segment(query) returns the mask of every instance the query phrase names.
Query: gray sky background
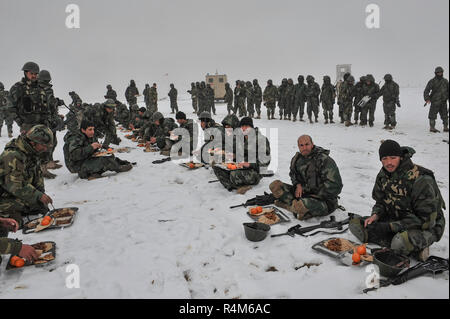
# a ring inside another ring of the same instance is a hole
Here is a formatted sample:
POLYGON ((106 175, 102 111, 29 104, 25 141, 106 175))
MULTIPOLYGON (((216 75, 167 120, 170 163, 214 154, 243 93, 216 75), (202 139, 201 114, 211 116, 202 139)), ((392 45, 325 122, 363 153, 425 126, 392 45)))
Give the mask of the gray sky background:
POLYGON ((258 78, 263 87, 269 77, 278 85, 283 77, 291 77, 296 81, 298 74, 312 74, 321 85, 323 75, 327 74, 335 79, 335 64, 352 63, 352 73, 357 77, 371 72, 379 82, 385 73, 391 73, 400 85, 422 87, 433 76, 434 68, 439 65, 443 66, 448 79, 449 59, 449 0, 346 0, 342 1, 328 0, 305 1, 301 0, 279 0, 275 1, 257 0, 146 0, 71 0, 0 0, 0 80, 8 89, 23 76, 21 69, 25 61, 33 61, 51 72, 56 95, 70 102, 67 92, 74 90, 87 102, 102 102, 108 82, 117 91, 120 100, 124 101, 124 92, 130 79, 134 79, 141 93, 146 83, 158 83, 160 96, 167 96, 169 83, 174 83, 180 93, 185 93, 191 82, 204 80, 205 73, 226 73, 233 88, 235 79, 250 80, 258 78), (366 29, 366 6, 371 3, 379 4, 381 12, 381 29, 366 29), (66 29, 65 22, 67 15, 65 8, 72 2, 80 7, 81 29, 66 29))

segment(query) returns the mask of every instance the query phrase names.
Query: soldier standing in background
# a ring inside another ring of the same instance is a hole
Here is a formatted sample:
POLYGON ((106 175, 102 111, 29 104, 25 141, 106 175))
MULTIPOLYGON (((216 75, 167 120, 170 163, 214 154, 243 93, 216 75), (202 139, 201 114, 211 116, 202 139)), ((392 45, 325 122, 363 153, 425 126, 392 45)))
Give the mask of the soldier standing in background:
POLYGON ((111 99, 115 101, 117 101, 117 95, 116 91, 112 89, 112 86, 108 84, 106 88, 107 88, 107 92, 105 96, 103 97, 106 99, 111 99))
POLYGON ((253 81, 254 93, 254 101, 255 107, 257 114, 257 119, 261 119, 261 111, 262 95, 262 91, 261 87, 260 87, 257 79, 254 79, 253 81))
POLYGON ((341 121, 339 122, 344 123, 343 110, 342 97, 342 93, 341 88, 342 86, 350 75, 350 73, 345 73, 343 76, 343 80, 339 80, 336 85, 338 106, 339 106, 339 116, 341 121))
POLYGON ((77 109, 81 108, 83 103, 81 99, 78 94, 74 91, 70 91, 72 92, 69 92, 69 96, 73 99, 72 100, 71 106, 77 109))
POLYGON ((207 106, 207 111, 215 115, 216 115, 215 104, 215 98, 214 91, 209 83, 208 83, 206 88, 207 106))
POLYGON ((332 123, 334 123, 333 118, 333 108, 335 101, 336 96, 335 87, 331 84, 331 80, 329 76, 324 76, 323 79, 323 84, 321 90, 320 101, 322 104, 323 112, 325 120, 325 124, 332 123), (330 122, 327 122, 329 118, 330 122))
POLYGON ((149 110, 149 98, 150 88, 149 84, 145 84, 145 87, 143 91, 144 100, 146 107, 147 110, 149 110))
POLYGON ((170 106, 172 111, 171 114, 174 114, 176 110, 176 112, 178 112, 177 97, 177 91, 175 87, 174 88, 174 84, 170 84, 170 88, 171 88, 168 94, 168 95, 170 99, 170 106))
POLYGON ((137 103, 137 97, 139 94, 139 92, 137 88, 134 80, 130 80, 130 84, 127 88, 125 92, 125 97, 130 106, 137 103))
POLYGON ((312 118, 312 117, 313 112, 315 117, 315 122, 318 122, 319 104, 320 86, 314 81, 314 77, 310 75, 308 75, 306 79, 307 81, 307 85, 306 89, 305 94, 307 98, 307 110, 308 116, 310 123, 313 123, 312 118))
POLYGON ((366 77, 366 83, 363 87, 363 92, 364 96, 370 97, 370 100, 362 107, 361 116, 361 121, 365 126, 367 123, 367 113, 369 113, 369 126, 373 128, 375 117, 375 112, 377 100, 379 97, 379 93, 380 89, 379 85, 375 81, 373 75, 369 74, 366 77))
POLYGON ((282 120, 284 114, 284 119, 288 119, 286 117, 285 109, 286 105, 286 97, 285 93, 287 86, 287 80, 288 79, 284 78, 279 88, 278 89, 278 103, 280 120, 282 120))
POLYGON ((194 82, 192 82, 191 85, 191 89, 186 91, 191 95, 191 97, 193 109, 194 110, 193 113, 197 113, 198 103, 197 93, 197 89, 194 82))
POLYGON ((430 124, 430 132, 434 133, 439 132, 435 127, 438 112, 439 114, 444 126, 444 132, 448 132, 448 116, 447 103, 449 99, 449 81, 442 76, 444 71, 442 67, 437 67, 435 70, 435 77, 429 81, 424 91, 424 98, 427 104, 431 104, 428 116, 430 124))
POLYGON ((152 114, 158 111, 158 105, 157 107, 158 98, 157 87, 156 83, 153 83, 153 84, 149 91, 149 110, 152 114))
POLYGON ((254 118, 254 112, 255 114, 254 105, 254 91, 252 85, 253 84, 249 81, 247 81, 246 84, 246 90, 247 108, 248 114, 250 118, 254 118))
POLYGON ((359 116, 361 112, 361 107, 358 105, 364 96, 363 92, 363 88, 365 84, 366 80, 366 76, 361 76, 359 82, 355 84, 354 88, 355 92, 354 107, 354 124, 358 124, 359 116))
POLYGON ((12 104, 10 100, 9 93, 8 91, 4 90, 4 85, 0 81, 0 137, 1 135, 1 130, 3 125, 3 121, 4 121, 7 127, 8 137, 12 139, 13 125, 15 115, 12 108, 12 104))
POLYGON ((197 92, 198 100, 198 115, 199 115, 206 110, 206 85, 204 81, 203 81, 199 84, 199 88, 197 92))
POLYGON ((240 86, 240 81, 238 80, 236 80, 235 85, 236 83, 234 90, 234 107, 233 111, 236 115, 239 109, 238 102, 238 94, 240 86))
POLYGON ((396 110, 396 106, 401 107, 399 99, 399 85, 393 81, 393 78, 391 74, 386 74, 384 77, 385 83, 382 87, 379 94, 381 96, 383 96, 383 110, 385 115, 385 119, 384 124, 385 124, 384 129, 394 129, 397 123, 396 118, 395 112, 396 110))
POLYGON ((353 111, 353 100, 355 95, 354 84, 355 80, 353 76, 350 75, 341 86, 341 103, 343 111, 343 118, 347 127, 353 125, 351 121, 351 119, 353 111))
POLYGON ((247 111, 245 103, 246 97, 246 90, 244 81, 240 81, 239 84, 238 94, 237 96, 239 111, 239 115, 240 117, 245 116, 247 116, 247 111))
POLYGON ((292 109, 293 120, 295 123, 297 114, 299 113, 299 120, 303 122, 304 109, 306 98, 305 94, 306 86, 304 82, 304 77, 300 74, 298 77, 298 82, 294 87, 294 96, 295 94, 294 102, 293 111, 292 109))
POLYGON ((229 83, 227 82, 225 85, 225 93, 224 100, 226 104, 227 102, 227 110, 229 116, 233 110, 233 91, 230 87, 229 83))
POLYGON ((289 121, 290 120, 291 120, 292 109, 293 109, 295 101, 295 89, 294 84, 292 78, 288 79, 288 85, 287 85, 285 93, 286 97, 285 114, 285 120, 286 118, 286 113, 289 121))
POLYGON ((274 119, 274 115, 276 106, 276 102, 278 98, 278 90, 273 84, 272 80, 270 78, 267 82, 267 85, 264 91, 263 95, 264 105, 266 106, 267 110, 267 114, 268 120, 274 119))

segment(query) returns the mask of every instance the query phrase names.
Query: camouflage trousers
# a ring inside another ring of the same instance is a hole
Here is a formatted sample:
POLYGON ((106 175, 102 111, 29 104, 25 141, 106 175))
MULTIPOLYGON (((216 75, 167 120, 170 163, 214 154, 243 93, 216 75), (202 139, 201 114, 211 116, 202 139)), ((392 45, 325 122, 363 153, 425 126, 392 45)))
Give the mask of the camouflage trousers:
POLYGON ((261 113, 261 106, 262 100, 257 99, 254 103, 256 111, 258 117, 260 117, 261 113))
POLYGON ((152 103, 150 102, 148 109, 152 114, 158 111, 157 103, 152 103))
POLYGON ((342 106, 342 117, 344 120, 345 121, 351 121, 353 110, 353 106, 351 102, 349 103, 343 103, 342 106))
POLYGON ((135 104, 137 104, 137 98, 135 97, 133 97, 127 100, 127 101, 130 107, 135 104))
POLYGON ((197 98, 193 98, 192 101, 192 106, 194 111, 197 112, 198 106, 198 100, 197 98))
POLYGON ((0 217, 7 218, 11 218, 17 221, 22 228, 24 218, 28 215, 32 215, 43 214, 47 213, 49 209, 40 202, 30 203, 31 202, 26 202, 18 198, 10 197, 2 197, 0 200, 0 217))
POLYGON ((323 101, 322 103, 323 113, 325 120, 329 120, 328 119, 332 120, 333 118, 333 106, 334 106, 333 102, 327 101, 323 101))
POLYGON ((285 117, 286 115, 286 104, 285 100, 283 100, 278 103, 279 111, 279 115, 281 120, 282 119, 284 114, 285 117))
POLYGON ((274 117, 275 109, 276 107, 275 102, 266 102, 265 105, 267 109, 267 115, 268 119, 270 119, 274 117))
MULTIPOLYGON (((369 227, 367 228, 368 236, 368 242, 389 248, 400 254, 406 255, 417 254, 425 248, 430 246, 435 242, 440 241, 441 235, 431 231, 426 230, 412 229, 403 231, 396 233, 386 233, 380 234, 373 231, 374 228, 369 227)), ((370 218, 368 217, 355 217, 355 219, 359 219, 363 226, 365 219, 370 218)), ((379 220, 379 222, 389 222, 389 220, 379 220)))
POLYGON ((383 104, 383 112, 384 110, 385 119, 384 124, 387 125, 396 126, 397 122, 396 121, 396 116, 395 111, 396 113, 396 107, 395 102, 387 102, 383 104))
POLYGON ((330 214, 328 207, 325 201, 322 201, 316 198, 310 197, 305 197, 299 199, 295 198, 295 190, 293 186, 289 184, 284 183, 279 180, 276 180, 270 184, 269 188, 276 199, 275 205, 286 209, 292 212, 296 215, 300 214, 301 218, 298 219, 307 219, 313 217, 318 217, 325 216, 330 214), (302 203, 303 211, 296 211, 292 206, 294 200, 298 200, 302 203))
POLYGON ((439 114, 441 119, 443 122, 444 123, 448 123, 448 116, 447 103, 438 104, 436 103, 432 103, 429 111, 428 118, 431 120, 436 120, 437 118, 437 114, 439 114))
POLYGON ((199 99, 198 102, 198 106, 197 113, 198 117, 202 112, 206 111, 206 108, 205 103, 203 99, 199 99))
POLYGON ((317 120, 319 113, 319 105, 316 103, 311 103, 309 100, 307 103, 307 114, 309 119, 312 119, 312 115, 314 114, 314 116, 317 120))
POLYGON ((360 107, 356 105, 354 105, 354 120, 356 123, 359 119, 361 111, 361 107, 360 107))
POLYGON ((178 112, 178 106, 176 101, 170 101, 170 105, 172 112, 178 112))
POLYGON ((338 102, 338 113, 342 123, 344 120, 344 114, 343 116, 344 110, 344 106, 342 102, 338 102))
POLYGON ((11 133, 12 135, 13 129, 13 125, 14 117, 5 113, 5 112, 0 111, 0 135, 3 124, 4 121, 6 125, 8 133, 11 133))
POLYGON ((296 101, 294 104, 293 116, 296 117, 297 112, 299 112, 299 118, 302 120, 305 112, 305 102, 303 101, 299 101, 301 102, 296 101))
POLYGON ((90 176, 94 174, 101 174, 107 171, 118 171, 120 165, 128 163, 117 158, 108 156, 109 157, 95 157, 89 158, 83 162, 78 172, 78 176, 83 179, 87 179, 90 176))
POLYGON ((247 116, 247 110, 245 104, 245 99, 241 98, 238 98, 237 104, 239 112, 239 117, 246 116, 247 116))
POLYGON ((367 103, 366 105, 361 108, 360 122, 362 125, 366 125, 368 120, 370 125, 373 125, 375 118, 376 103, 367 103))
POLYGON ((234 110, 232 102, 228 102, 227 105, 227 111, 229 115, 230 115, 232 111, 234 114, 234 110))
POLYGON ((247 107, 248 115, 253 118, 255 113, 254 105, 254 101, 250 99, 247 99, 247 107))
POLYGON ((286 103, 285 110, 285 116, 289 117, 290 118, 291 118, 293 109, 294 108, 294 104, 295 103, 287 101, 289 102, 286 103))
POLYGON ((216 176, 219 180, 222 185, 228 190, 236 189, 242 186, 253 185, 258 184, 262 177, 256 170, 250 169, 242 169, 231 171, 220 168, 216 166, 213 166, 213 170, 216 176))
POLYGON ((213 100, 211 101, 210 102, 210 108, 209 106, 210 110, 210 114, 215 114, 214 115, 216 114, 215 101, 213 100), (212 109, 212 113, 211 112, 212 109))

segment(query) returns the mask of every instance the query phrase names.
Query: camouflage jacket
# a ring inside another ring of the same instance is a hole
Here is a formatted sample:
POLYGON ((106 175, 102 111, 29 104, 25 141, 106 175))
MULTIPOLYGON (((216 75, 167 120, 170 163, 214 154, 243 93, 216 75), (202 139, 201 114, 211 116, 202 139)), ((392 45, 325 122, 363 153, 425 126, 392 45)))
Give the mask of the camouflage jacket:
POLYGON ((449 83, 448 79, 435 77, 429 81, 424 91, 424 101, 430 100, 434 104, 445 104, 449 99, 449 83))
POLYGON ((130 86, 132 85, 128 86, 125 92, 125 97, 127 101, 131 101, 137 95, 139 95, 139 92, 136 86, 130 86))
POLYGON ((262 100, 262 90, 260 86, 258 85, 254 85, 254 100, 256 103, 260 103, 262 100))
POLYGON ((269 103, 274 103, 277 101, 278 97, 278 89, 273 85, 269 86, 266 86, 266 87, 263 94, 263 98, 264 102, 269 103))
POLYGON ((307 99, 307 101, 313 105, 318 105, 319 103, 320 87, 318 83, 316 82, 312 82, 314 83, 309 84, 306 86, 305 95, 307 99))
POLYGON ((151 87, 149 91, 149 103, 152 104, 156 105, 158 100, 158 96, 156 88, 152 87, 151 87))
POLYGON ((415 152, 412 148, 402 146, 403 156, 400 164, 394 173, 389 173, 383 168, 378 172, 372 194, 375 204, 372 210, 372 214, 377 214, 381 220, 389 221, 393 232, 399 232, 410 229, 428 230, 434 232, 440 238, 444 231, 445 225, 445 221, 443 213, 445 209, 445 204, 436 182, 433 172, 427 169, 413 163, 411 158, 415 152))
POLYGON ((195 87, 191 87, 191 89, 186 91, 190 94, 191 94, 191 98, 192 100, 196 100, 197 98, 197 88, 195 87))
MULTIPOLYGON (((18 255, 22 247, 22 243, 18 240, 11 239, 7 238, 0 238, 0 255, 5 254, 11 254, 11 256, 15 256, 18 255)), ((1 255, 0 257, 0 264, 1 262, 1 255)))
POLYGON ((81 107, 82 105, 82 101, 78 94, 74 93, 75 94, 71 95, 72 101, 72 105, 75 106, 81 107))
POLYGON ((286 104, 286 96, 285 91, 286 93, 287 84, 281 84, 278 88, 278 92, 277 96, 278 100, 278 105, 284 107, 286 104))
POLYGON ((363 89, 364 83, 360 81, 354 85, 354 105, 357 105, 361 100, 364 96, 364 94, 363 89))
POLYGON ((49 118, 51 114, 51 111, 46 91, 38 84, 38 81, 28 81, 24 78, 20 81, 13 85, 10 91, 10 98, 17 117, 16 120, 19 126, 26 124, 34 125, 41 124, 49 126, 49 118))
POLYGON ((171 102, 176 102, 177 100, 177 90, 175 88, 171 88, 168 94, 169 97, 171 102))
POLYGON ((58 109, 60 101, 59 99, 54 96, 53 85, 47 82, 43 81, 38 81, 40 87, 45 91, 47 95, 47 99, 50 113, 48 118, 49 126, 52 130, 56 130, 60 121, 60 118, 58 114, 58 109))
POLYGON ((0 90, 0 112, 7 113, 13 113, 12 104, 10 99, 9 92, 5 90, 1 89, 0 90))
POLYGON ((306 84, 304 83, 298 83, 294 85, 294 87, 295 93, 294 91, 295 97, 295 105, 300 105, 300 103, 304 103, 306 100, 305 89, 306 91, 306 84))
POLYGON ((373 81, 370 85, 364 84, 363 87, 363 92, 364 96, 370 96, 371 98, 369 102, 366 104, 376 104, 376 102, 380 95, 379 94, 380 88, 378 84, 374 82, 374 79, 373 81))
POLYGON ((170 138, 170 132, 174 129, 178 127, 178 126, 172 118, 164 118, 159 126, 153 123, 152 123, 147 127, 144 134, 144 138, 147 142, 151 137, 155 137, 157 146, 161 149, 165 146, 166 138, 170 138))
POLYGON ((294 103, 295 99, 295 88, 293 84, 292 85, 288 84, 286 88, 285 94, 286 96, 286 102, 292 105, 294 103))
POLYGON ((340 89, 340 103, 347 105, 353 105, 353 100, 357 92, 354 85, 350 85, 347 81, 344 81, 341 86, 340 89))
POLYGON ((396 82, 392 81, 388 82, 384 82, 386 83, 381 87, 379 94, 379 96, 383 96, 383 102, 388 103, 397 102, 399 99, 399 86, 396 82))
POLYGON ((214 91, 211 87, 207 87, 205 90, 206 97, 207 98, 205 99, 211 103, 215 102, 214 101, 214 91))
POLYGON ((233 92, 231 88, 227 88, 225 94, 224 98, 225 102, 225 103, 230 104, 234 103, 233 102, 233 92))
POLYGON ((326 102, 334 104, 336 96, 336 93, 335 88, 331 83, 325 84, 325 82, 322 86, 321 90, 320 99, 321 102, 326 102))
POLYGON ((80 130, 75 131, 69 131, 64 137, 64 141, 65 143, 63 148, 64 154, 65 163, 67 167, 71 173, 78 173, 84 161, 91 157, 96 152, 91 145, 92 143, 97 142, 95 138, 89 138, 80 130))
POLYGON ((40 199, 45 192, 44 181, 42 174, 39 155, 27 141, 21 135, 17 139, 13 139, 5 146, 5 150, 0 156, 0 200, 5 200, 17 198, 23 202, 28 203, 32 206, 40 203, 40 199))
POLYGON ((250 104, 253 103, 254 99, 254 90, 252 86, 247 86, 246 85, 245 90, 247 100, 248 101, 246 102, 250 104))
POLYGON ((109 143, 118 144, 118 140, 114 118, 114 112, 108 113, 104 108, 103 104, 96 104, 89 108, 83 113, 83 117, 89 120, 94 123, 96 134, 96 136, 100 136, 105 135, 105 139, 104 143, 105 147, 109 147, 109 143))
POLYGON ((294 188, 299 184, 303 187, 303 197, 312 197, 326 202, 329 212, 334 211, 338 205, 338 195, 340 194, 343 187, 342 181, 339 170, 334 160, 329 155, 330 151, 317 146, 315 146, 309 156, 305 157, 298 152, 296 154, 291 161, 289 174, 294 188))
POLYGON ((116 91, 112 89, 108 89, 106 95, 103 97, 106 99, 113 99, 115 102, 117 99, 117 95, 116 91))
POLYGON ((235 149, 235 157, 236 161, 241 162, 239 157, 243 155, 243 161, 251 163, 249 169, 256 170, 259 174, 259 167, 266 167, 270 164, 271 158, 271 153, 269 140, 261 133, 257 127, 252 130, 253 132, 243 138, 236 134, 235 141, 236 144, 235 149))

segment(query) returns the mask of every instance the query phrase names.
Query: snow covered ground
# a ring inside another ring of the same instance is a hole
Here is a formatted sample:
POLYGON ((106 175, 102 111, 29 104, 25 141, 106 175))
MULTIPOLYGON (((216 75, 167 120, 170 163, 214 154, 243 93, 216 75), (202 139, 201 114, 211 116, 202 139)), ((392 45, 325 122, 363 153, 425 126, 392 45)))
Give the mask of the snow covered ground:
MULTIPOLYGON (((395 139, 402 145, 413 146, 416 151, 413 161, 434 171, 447 207, 449 207, 449 145, 442 140, 449 138, 448 133, 428 133, 427 108, 423 107, 422 89, 402 89, 401 96, 402 108, 397 111, 398 127, 393 133, 382 130, 384 120, 381 100, 377 104, 375 128, 345 127, 341 124, 324 125, 322 113, 317 124, 276 120, 267 121, 263 106, 263 119, 254 121, 256 126, 266 128, 278 128, 278 166, 274 177, 265 178, 245 195, 230 193, 218 183, 207 182, 216 179, 211 169, 202 168, 191 171, 173 163, 152 164, 153 160, 163 157, 157 153, 145 153, 140 149, 134 149, 129 153, 119 154, 120 158, 137 162, 137 166, 131 171, 91 181, 81 180, 64 167, 55 171, 57 179, 45 181, 47 192, 53 199, 55 207, 77 206, 79 211, 74 224, 69 228, 27 235, 9 234, 30 244, 48 239, 57 243, 57 257, 55 263, 41 268, 30 267, 13 271, 5 271, 7 255, 0 267, 0 298, 449 298, 448 274, 418 278, 399 286, 386 287, 366 294, 362 294, 368 274, 363 267, 349 267, 339 264, 332 258, 314 251, 311 245, 331 236, 321 234, 311 237, 288 237, 269 238, 257 243, 247 241, 242 223, 251 221, 244 208, 229 210, 229 206, 242 203, 249 198, 269 190, 268 186, 275 178, 289 182, 289 162, 297 150, 296 139, 300 134, 310 134, 317 145, 331 150, 331 155, 338 164, 344 185, 340 203, 350 212, 369 215, 373 204, 371 193, 375 178, 381 166, 377 156, 381 139, 395 139), (71 273, 66 271, 67 264, 77 264, 80 272, 80 288, 67 289, 65 280, 71 273), (273 266, 278 271, 266 271, 273 266)), ((431 254, 447 258, 449 254, 449 234, 447 223, 444 237, 430 248, 431 254)), ((64 163, 62 148, 64 132, 59 132, 55 158, 64 163)), ((290 223, 272 226, 271 234, 281 233, 297 223, 293 218, 290 223)), ((192 118, 190 99, 179 100, 180 109, 192 118)), ((216 121, 221 122, 226 113, 226 106, 219 103, 216 121)), ((159 108, 167 116, 170 111, 168 100, 160 102, 159 108)), ((0 143, 1 151, 8 141, 4 126, 0 143)), ((339 210, 332 214, 339 220, 346 218, 346 213, 339 210)), ((136 146, 131 141, 122 138, 121 146, 136 146)), ((352 234, 348 232, 338 236, 356 241, 352 234)), ((318 218, 300 224, 306 226, 318 223, 318 218)), ((443 128, 438 119, 438 130, 443 128)), ((445 213, 448 222, 448 209, 445 213)))

